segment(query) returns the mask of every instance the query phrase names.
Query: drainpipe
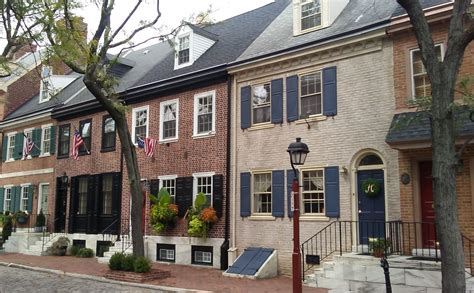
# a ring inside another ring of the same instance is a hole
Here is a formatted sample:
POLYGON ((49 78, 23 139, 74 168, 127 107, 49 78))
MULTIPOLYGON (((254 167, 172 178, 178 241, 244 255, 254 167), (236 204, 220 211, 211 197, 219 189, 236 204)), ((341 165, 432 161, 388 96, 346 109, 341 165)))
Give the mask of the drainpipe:
POLYGON ((228 96, 227 105, 228 109, 227 110, 227 128, 226 167, 226 188, 225 221, 225 232, 224 241, 221 247, 221 270, 227 270, 229 265, 228 254, 229 245, 230 223, 230 200, 229 196, 230 192, 230 178, 231 174, 230 170, 231 152, 231 125, 230 120, 231 114, 232 88, 231 77, 229 76, 227 80, 227 92, 228 96))
POLYGON ((236 236, 236 216, 237 218, 236 209, 236 194, 237 172, 237 168, 236 164, 237 158, 237 142, 236 138, 237 126, 237 94, 238 96, 236 79, 234 77, 232 80, 232 89, 235 94, 235 98, 231 100, 232 107, 231 122, 231 131, 235 131, 231 137, 231 165, 229 169, 231 170, 231 193, 232 201, 231 199, 232 206, 231 221, 232 219, 231 235, 231 239, 229 253, 231 255, 231 259, 232 263, 237 257, 236 236))

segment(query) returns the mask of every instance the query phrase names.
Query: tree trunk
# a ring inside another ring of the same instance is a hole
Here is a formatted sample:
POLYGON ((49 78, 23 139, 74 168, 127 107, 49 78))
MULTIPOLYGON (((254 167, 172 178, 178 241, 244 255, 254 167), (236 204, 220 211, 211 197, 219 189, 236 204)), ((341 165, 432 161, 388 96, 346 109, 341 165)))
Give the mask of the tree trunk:
POLYGON ((436 230, 440 245, 442 265, 442 286, 443 292, 465 292, 466 285, 465 280, 463 247, 458 219, 458 212, 456 190, 456 171, 457 159, 455 147, 455 129, 454 116, 452 104, 453 103, 454 83, 447 81, 446 73, 443 69, 439 83, 432 85, 432 134, 433 156, 433 185, 435 209, 435 214, 436 230))

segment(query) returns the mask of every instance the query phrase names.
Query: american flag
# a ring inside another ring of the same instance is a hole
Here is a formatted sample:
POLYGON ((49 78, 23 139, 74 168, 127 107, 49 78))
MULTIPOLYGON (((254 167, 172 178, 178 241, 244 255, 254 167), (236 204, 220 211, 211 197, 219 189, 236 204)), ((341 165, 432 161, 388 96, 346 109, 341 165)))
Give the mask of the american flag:
POLYGON ((148 138, 143 139, 139 137, 138 136, 137 143, 138 148, 140 148, 144 149, 145 155, 148 157, 153 157, 155 148, 157 141, 156 139, 148 138))
POLYGON ((72 148, 72 156, 76 161, 78 158, 79 154, 79 150, 80 146, 84 143, 84 141, 79 131, 75 127, 74 134, 72 148))
POLYGON ((23 154, 23 158, 26 159, 29 154, 30 154, 32 150, 35 145, 31 138, 27 137, 24 133, 25 141, 24 139, 23 154))

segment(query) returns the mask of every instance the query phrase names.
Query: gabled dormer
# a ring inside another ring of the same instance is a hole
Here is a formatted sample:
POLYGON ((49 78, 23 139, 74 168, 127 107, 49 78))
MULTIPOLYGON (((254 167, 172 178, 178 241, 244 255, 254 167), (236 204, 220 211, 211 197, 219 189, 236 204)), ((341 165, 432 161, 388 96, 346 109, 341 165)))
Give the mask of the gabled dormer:
POLYGON ((339 15, 350 0, 293 0, 293 32, 294 36, 331 26, 334 21, 339 15))
POLYGON ((71 82, 78 77, 74 75, 53 75, 52 67, 48 66, 43 66, 41 73, 41 80, 39 98, 39 103, 43 103, 48 101, 56 94, 62 89, 71 83, 71 82))
POLYGON ((192 65, 195 61, 211 47, 218 40, 216 35, 205 30, 205 29, 189 23, 186 23, 180 30, 176 37, 174 42, 175 46, 175 59, 174 70, 192 65))

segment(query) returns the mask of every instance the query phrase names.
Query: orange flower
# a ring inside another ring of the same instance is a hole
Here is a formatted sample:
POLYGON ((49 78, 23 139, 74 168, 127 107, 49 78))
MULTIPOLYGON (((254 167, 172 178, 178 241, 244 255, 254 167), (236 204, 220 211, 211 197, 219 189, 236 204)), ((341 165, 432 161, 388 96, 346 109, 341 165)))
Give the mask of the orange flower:
POLYGON ((204 208, 201 212, 200 216, 201 220, 207 223, 216 223, 218 219, 216 213, 216 211, 211 207, 207 208, 204 208))
POLYGON ((175 204, 170 204, 169 203, 168 208, 176 214, 178 213, 178 206, 175 204))

